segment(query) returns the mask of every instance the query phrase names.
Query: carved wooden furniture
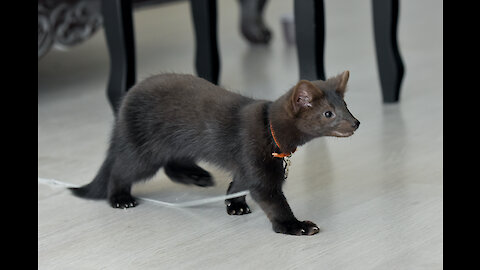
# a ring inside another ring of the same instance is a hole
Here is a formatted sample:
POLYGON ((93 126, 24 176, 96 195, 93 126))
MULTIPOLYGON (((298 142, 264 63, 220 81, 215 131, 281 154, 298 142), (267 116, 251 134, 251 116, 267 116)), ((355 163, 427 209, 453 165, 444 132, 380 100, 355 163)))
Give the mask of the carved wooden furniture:
POLYGON ((97 0, 38 0, 38 57, 39 59, 47 53, 53 46, 60 47, 69 47, 74 46, 90 38, 102 25, 102 17, 100 13, 100 2, 97 0))
MULTIPOLYGON (((53 46, 72 46, 88 38, 103 24, 110 56, 110 73, 107 86, 107 95, 114 112, 116 112, 122 96, 136 81, 135 62, 135 50, 132 11, 132 0, 53 0, 38 0, 38 54, 39 58, 53 46)), ((400 87, 404 72, 404 68, 397 44, 397 28, 399 0, 372 0, 376 53, 382 91, 383 101, 387 103, 399 101, 400 87)), ((299 64, 300 78, 310 80, 325 79, 324 58, 324 7, 323 0, 294 0, 294 7, 297 50, 299 64)), ((198 75, 214 83, 218 82, 220 71, 220 60, 217 42, 217 17, 216 0, 191 0, 190 5, 194 24, 196 45, 195 66, 198 75)), ((241 5, 242 12, 241 16, 242 20, 241 29, 244 37, 252 43, 266 43, 270 42, 271 32, 264 26, 262 14, 267 0, 238 0, 241 5)), ((133 2, 142 2, 142 0, 137 0, 133 2)))

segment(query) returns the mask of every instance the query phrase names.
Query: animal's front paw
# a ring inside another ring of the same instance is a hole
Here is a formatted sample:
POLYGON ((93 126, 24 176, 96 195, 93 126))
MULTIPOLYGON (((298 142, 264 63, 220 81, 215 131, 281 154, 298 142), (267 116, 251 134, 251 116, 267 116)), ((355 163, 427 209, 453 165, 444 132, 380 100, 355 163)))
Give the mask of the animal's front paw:
POLYGON ((272 226, 274 231, 278 233, 288 234, 293 235, 312 235, 316 234, 320 231, 317 225, 314 223, 310 221, 303 221, 293 220, 295 221, 277 222, 273 223, 272 226))
POLYGON ((110 203, 113 208, 121 208, 119 209, 130 208, 134 207, 138 204, 136 201, 134 197, 133 197, 129 194, 120 194, 116 195, 112 195, 109 199, 110 203))
POLYGON ((242 215, 251 213, 251 211, 247 204, 245 202, 230 200, 225 200, 226 208, 227 213, 230 215, 242 215))

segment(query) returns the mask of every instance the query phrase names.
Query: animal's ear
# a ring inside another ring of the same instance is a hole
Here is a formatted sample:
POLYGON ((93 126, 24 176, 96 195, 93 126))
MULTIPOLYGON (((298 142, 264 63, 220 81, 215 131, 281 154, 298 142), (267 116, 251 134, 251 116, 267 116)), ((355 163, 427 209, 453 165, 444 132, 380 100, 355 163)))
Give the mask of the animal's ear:
POLYGON ((336 89, 335 89, 337 93, 339 93, 342 98, 344 97, 344 93, 346 92, 347 84, 349 77, 349 72, 348 70, 336 76, 337 81, 338 81, 336 89))
POLYGON ((294 88, 292 96, 292 102, 293 112, 296 113, 302 108, 313 107, 312 102, 315 97, 322 95, 322 92, 317 88, 309 81, 305 80, 300 80, 294 88))

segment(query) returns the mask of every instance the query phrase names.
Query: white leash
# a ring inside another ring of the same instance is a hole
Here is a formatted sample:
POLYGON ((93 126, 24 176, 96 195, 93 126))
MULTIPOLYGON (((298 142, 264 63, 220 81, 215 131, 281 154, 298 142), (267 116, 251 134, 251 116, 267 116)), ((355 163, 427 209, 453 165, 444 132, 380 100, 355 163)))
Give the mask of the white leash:
MULTIPOLYGON (((142 197, 137 198, 143 201, 169 207, 189 207, 201 205, 234 198, 250 194, 248 190, 239 192, 227 195, 217 196, 196 200, 179 203, 173 203, 156 200, 142 197)), ((61 187, 65 188, 72 187, 79 187, 79 186, 64 182, 53 179, 47 179, 38 177, 38 182, 52 187, 61 187)))

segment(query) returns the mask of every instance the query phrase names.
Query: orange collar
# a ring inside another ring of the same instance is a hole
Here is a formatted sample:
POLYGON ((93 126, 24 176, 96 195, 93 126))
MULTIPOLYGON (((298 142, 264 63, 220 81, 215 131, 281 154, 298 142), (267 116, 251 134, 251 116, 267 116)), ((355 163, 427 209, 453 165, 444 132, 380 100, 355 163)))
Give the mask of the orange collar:
MULTIPOLYGON (((272 156, 276 158, 282 158, 291 156, 296 150, 296 148, 293 152, 289 153, 275 153, 277 152, 272 153, 272 156)), ((277 140, 276 141, 275 133, 272 126, 271 121, 270 124, 270 131, 274 140, 275 145, 281 150, 281 148, 277 140)))

